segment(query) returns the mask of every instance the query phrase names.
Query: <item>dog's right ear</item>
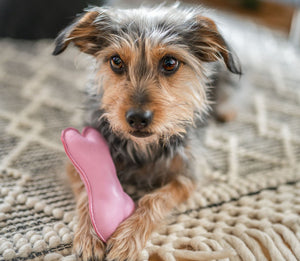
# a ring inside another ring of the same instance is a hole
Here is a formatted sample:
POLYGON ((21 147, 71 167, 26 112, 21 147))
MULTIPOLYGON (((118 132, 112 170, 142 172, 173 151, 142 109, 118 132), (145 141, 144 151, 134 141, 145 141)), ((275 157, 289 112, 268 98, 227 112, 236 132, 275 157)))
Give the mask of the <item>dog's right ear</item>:
POLYGON ((229 46, 224 39, 220 33, 214 21, 207 17, 201 16, 203 15, 199 15, 195 18, 196 22, 194 28, 194 33, 188 41, 191 45, 191 48, 199 59, 205 62, 213 62, 219 60, 223 60, 225 64, 229 71, 233 73, 241 75, 242 74, 241 67, 237 58, 231 50, 229 46))
POLYGON ((105 45, 107 33, 103 29, 104 25, 108 22, 108 16, 103 12, 99 10, 94 9, 85 13, 75 20, 72 24, 67 27, 60 33, 56 39, 55 44, 55 48, 52 54, 57 55, 61 53, 66 49, 70 42, 72 42, 83 52, 89 54, 94 55, 105 45))

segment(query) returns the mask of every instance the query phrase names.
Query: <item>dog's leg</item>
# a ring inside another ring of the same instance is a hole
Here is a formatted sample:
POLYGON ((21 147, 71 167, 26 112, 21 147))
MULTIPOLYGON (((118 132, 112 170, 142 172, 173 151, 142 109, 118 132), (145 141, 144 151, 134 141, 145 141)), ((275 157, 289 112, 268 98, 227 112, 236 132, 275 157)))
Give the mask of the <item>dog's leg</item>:
POLYGON ((183 202, 189 197, 195 186, 192 180, 183 176, 178 176, 172 181, 158 190, 146 195, 140 199, 136 211, 126 220, 119 226, 107 243, 107 253, 106 260, 123 261, 125 260, 130 261, 136 261, 141 251, 145 246, 147 239, 155 228, 174 207, 183 202))
POLYGON ((239 87, 240 81, 229 73, 218 66, 216 66, 215 69, 216 72, 210 77, 210 81, 211 81, 210 85, 212 88, 209 93, 214 102, 213 106, 212 104, 215 119, 221 122, 228 122, 234 120, 237 116, 237 112, 240 107, 239 104, 241 99, 242 92, 242 88, 239 87))
POLYGON ((73 251, 80 259, 84 261, 89 261, 96 260, 98 261, 103 260, 104 254, 105 244, 99 239, 94 231, 90 218, 89 214, 88 197, 84 185, 79 176, 79 175, 70 163, 67 168, 67 172, 69 177, 75 198, 77 202, 76 207, 77 208, 78 222, 73 242, 73 251))
POLYGON ((239 90, 235 90, 231 87, 224 85, 226 86, 218 87, 216 91, 217 94, 216 103, 214 106, 214 113, 217 120, 221 122, 228 122, 234 120, 237 116, 237 106, 235 102, 235 96, 234 91, 238 91, 239 90))

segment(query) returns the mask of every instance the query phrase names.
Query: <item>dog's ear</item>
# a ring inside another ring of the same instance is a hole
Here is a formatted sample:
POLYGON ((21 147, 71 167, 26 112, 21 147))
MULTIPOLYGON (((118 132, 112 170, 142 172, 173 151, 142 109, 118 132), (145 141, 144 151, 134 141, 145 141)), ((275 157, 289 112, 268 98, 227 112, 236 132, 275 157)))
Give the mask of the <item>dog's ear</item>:
POLYGON ((229 71, 236 74, 241 74, 241 67, 238 61, 237 57, 235 57, 231 51, 229 46, 219 32, 216 25, 213 20, 209 18, 201 16, 196 16, 196 22, 195 27, 196 33, 191 41, 192 45, 191 47, 196 55, 199 59, 205 62, 211 62, 223 59, 224 62, 229 71))
POLYGON ((66 49, 70 42, 72 42, 83 52, 93 55, 98 51, 105 45, 106 39, 106 34, 103 29, 103 25, 108 18, 104 13, 98 10, 92 10, 85 13, 76 19, 72 24, 67 27, 60 33, 56 39, 55 44, 55 48, 52 54, 57 55, 61 53, 66 49))

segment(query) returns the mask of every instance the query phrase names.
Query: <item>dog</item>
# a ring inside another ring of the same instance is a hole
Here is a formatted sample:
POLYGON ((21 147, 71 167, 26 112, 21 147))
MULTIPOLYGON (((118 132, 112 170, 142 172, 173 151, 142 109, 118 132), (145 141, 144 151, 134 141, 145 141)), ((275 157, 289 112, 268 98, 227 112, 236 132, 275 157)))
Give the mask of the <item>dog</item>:
POLYGON ((203 15, 203 8, 187 8, 176 5, 170 6, 161 5, 157 7, 142 7, 135 9, 120 9, 101 7, 93 7, 88 9, 69 26, 59 34, 53 54, 57 55, 63 52, 71 42, 83 52, 94 57, 97 62, 93 83, 89 87, 89 100, 90 108, 87 124, 97 129, 106 138, 121 182, 135 184, 150 191, 138 201, 136 211, 119 226, 106 244, 98 239, 93 229, 89 216, 88 201, 84 186, 73 167, 68 170, 77 203, 78 223, 73 244, 73 251, 83 260, 100 260, 131 261, 138 260, 139 255, 151 233, 172 209, 189 198, 195 189, 197 179, 199 175, 195 169, 195 162, 199 156, 193 154, 193 141, 198 124, 208 112, 211 104, 207 75, 207 66, 222 61, 230 72, 241 75, 240 66, 213 20, 203 15))

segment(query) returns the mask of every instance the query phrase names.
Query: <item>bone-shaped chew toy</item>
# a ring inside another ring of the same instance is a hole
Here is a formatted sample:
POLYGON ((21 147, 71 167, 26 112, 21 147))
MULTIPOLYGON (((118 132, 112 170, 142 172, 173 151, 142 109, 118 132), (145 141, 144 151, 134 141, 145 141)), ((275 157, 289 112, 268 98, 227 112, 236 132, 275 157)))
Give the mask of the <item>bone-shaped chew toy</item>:
POLYGON ((75 128, 68 128, 62 131, 61 138, 66 153, 76 169, 85 185, 88 194, 89 204, 89 211, 91 220, 95 231, 102 241, 106 242, 121 222, 131 215, 135 207, 133 200, 124 192, 116 174, 116 170, 110 154, 108 146, 104 139, 98 131, 90 127, 86 127, 81 134, 75 128))

